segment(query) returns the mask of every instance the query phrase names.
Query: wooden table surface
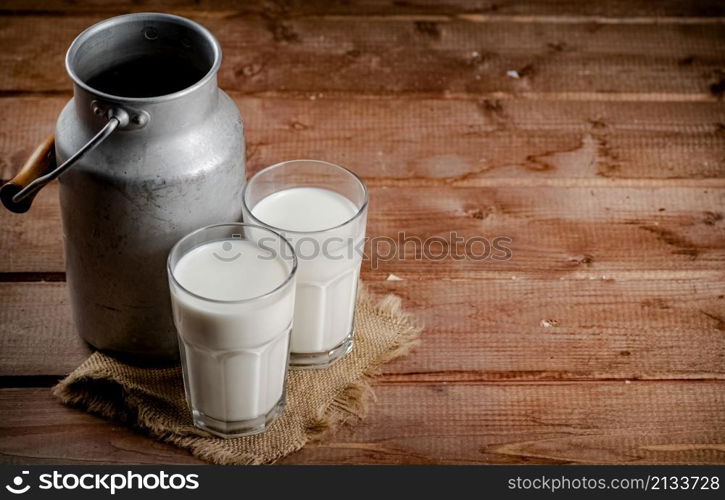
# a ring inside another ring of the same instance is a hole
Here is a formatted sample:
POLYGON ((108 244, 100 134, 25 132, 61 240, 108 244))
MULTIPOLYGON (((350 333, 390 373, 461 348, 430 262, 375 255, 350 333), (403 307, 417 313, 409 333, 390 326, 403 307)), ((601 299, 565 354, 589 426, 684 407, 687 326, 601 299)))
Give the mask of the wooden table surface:
MULTIPOLYGON (((389 364, 376 383, 377 402, 363 423, 340 430, 329 442, 308 446, 283 463, 725 463, 725 86, 725 5, 720 1, 665 0, 551 1, 464 0, 268 2, 164 0, 156 3, 8 0, 0 2, 0 176, 6 180, 49 131, 72 90, 62 62, 66 48, 82 29, 103 18, 130 11, 161 10, 192 17, 211 29, 221 41, 225 56, 218 81, 239 105, 246 125, 249 173, 284 159, 312 156, 349 166, 365 178, 371 190, 369 236, 461 236, 511 237, 510 260, 416 260, 413 255, 363 267, 363 278, 376 294, 394 293, 425 327, 422 345, 410 356, 389 364)), ((64 407, 52 398, 48 388, 89 354, 74 332, 66 292, 56 185, 50 185, 25 216, 0 212, 0 461, 18 463, 196 463, 189 454, 120 426, 64 407)))

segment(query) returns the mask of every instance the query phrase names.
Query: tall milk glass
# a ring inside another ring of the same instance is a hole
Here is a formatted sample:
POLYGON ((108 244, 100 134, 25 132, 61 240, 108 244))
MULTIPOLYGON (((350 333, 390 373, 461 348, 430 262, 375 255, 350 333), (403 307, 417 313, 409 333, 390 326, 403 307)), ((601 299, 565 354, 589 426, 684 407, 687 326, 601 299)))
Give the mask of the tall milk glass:
POLYGON ((290 362, 293 367, 324 368, 351 351, 353 346, 354 316, 358 282, 363 250, 368 202, 368 193, 363 181, 351 171, 337 165, 317 160, 293 160, 271 166, 259 172, 248 181, 243 194, 243 216, 245 221, 271 228, 284 236, 293 246, 299 260, 295 312, 295 322, 292 334, 290 362))

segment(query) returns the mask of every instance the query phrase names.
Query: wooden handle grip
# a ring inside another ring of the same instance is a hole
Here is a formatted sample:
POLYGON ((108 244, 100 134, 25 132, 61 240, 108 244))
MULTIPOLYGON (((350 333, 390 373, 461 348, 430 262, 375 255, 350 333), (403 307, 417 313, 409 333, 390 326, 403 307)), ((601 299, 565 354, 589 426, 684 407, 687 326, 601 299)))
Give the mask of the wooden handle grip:
POLYGON ((12 200, 13 196, 36 179, 48 173, 56 167, 54 135, 50 135, 45 141, 38 146, 15 177, 9 181, 0 188, 0 199, 5 207, 9 210, 16 213, 23 213, 29 210, 36 193, 31 194, 28 197, 17 203, 12 200))

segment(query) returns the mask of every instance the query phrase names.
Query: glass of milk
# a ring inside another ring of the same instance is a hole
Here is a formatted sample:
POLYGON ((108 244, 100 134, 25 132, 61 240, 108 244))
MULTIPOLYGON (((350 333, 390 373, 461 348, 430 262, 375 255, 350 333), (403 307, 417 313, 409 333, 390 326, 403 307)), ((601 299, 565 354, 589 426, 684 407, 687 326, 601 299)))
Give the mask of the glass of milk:
POLYGON ((223 438, 263 432, 282 411, 285 399, 285 380, 288 364, 290 335, 293 320, 297 261, 291 246, 281 235, 266 228, 247 224, 236 223, 208 226, 183 237, 172 249, 168 259, 168 271, 174 320, 178 334, 185 391, 195 425, 223 438))
POLYGON ((246 185, 243 195, 243 216, 245 221, 271 228, 288 239, 294 248, 299 264, 297 283, 294 327, 292 332, 290 363, 292 367, 324 368, 349 352, 353 347, 354 316, 359 274, 363 250, 368 202, 367 188, 358 176, 343 167, 317 160, 293 160, 267 167, 252 177, 246 185))

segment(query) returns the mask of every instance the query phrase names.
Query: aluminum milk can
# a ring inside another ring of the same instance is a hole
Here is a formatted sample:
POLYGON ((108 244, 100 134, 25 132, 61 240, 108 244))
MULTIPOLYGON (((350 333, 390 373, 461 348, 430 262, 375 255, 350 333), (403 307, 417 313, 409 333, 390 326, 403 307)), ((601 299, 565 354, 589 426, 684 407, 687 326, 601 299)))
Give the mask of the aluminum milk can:
POLYGON ((188 19, 166 14, 142 13, 111 18, 92 26, 78 36, 67 51, 66 69, 74 85, 74 95, 58 117, 54 143, 52 137, 39 147, 22 171, 0 190, 1 201, 13 212, 27 211, 37 190, 54 178, 59 178, 67 278, 75 324, 81 337, 95 347, 137 362, 173 360, 179 356, 172 319, 165 265, 168 252, 175 242, 194 229, 213 223, 237 221, 241 218, 241 193, 245 179, 243 128, 237 106, 217 85, 217 72, 221 63, 220 45, 209 31, 188 19))

